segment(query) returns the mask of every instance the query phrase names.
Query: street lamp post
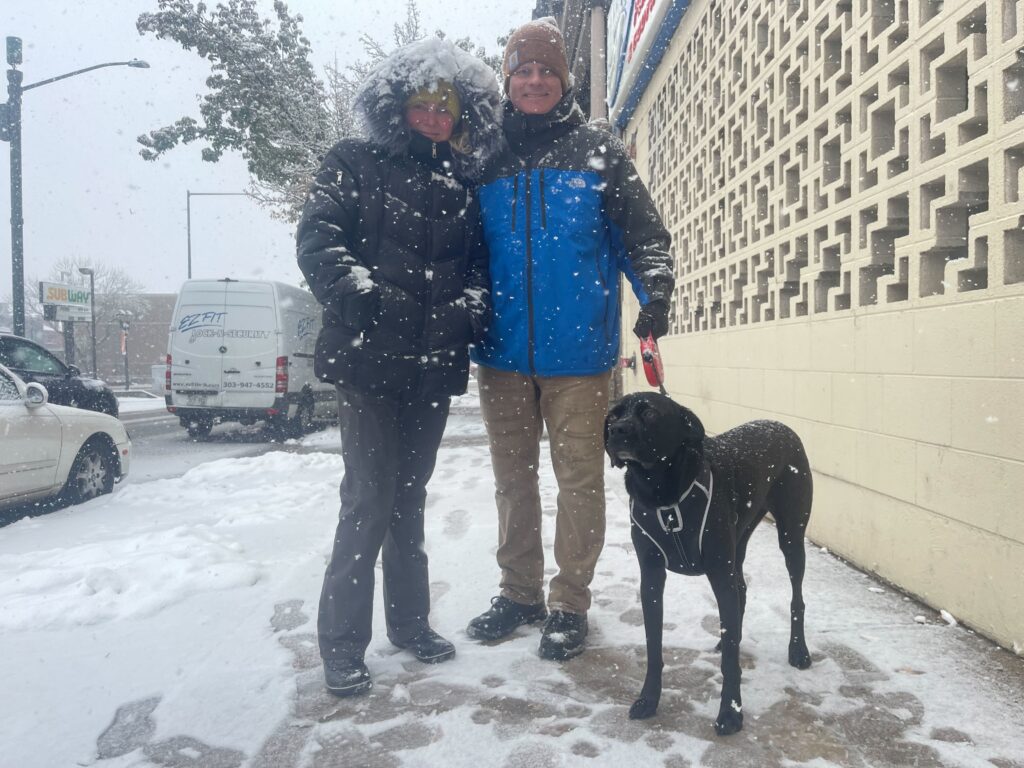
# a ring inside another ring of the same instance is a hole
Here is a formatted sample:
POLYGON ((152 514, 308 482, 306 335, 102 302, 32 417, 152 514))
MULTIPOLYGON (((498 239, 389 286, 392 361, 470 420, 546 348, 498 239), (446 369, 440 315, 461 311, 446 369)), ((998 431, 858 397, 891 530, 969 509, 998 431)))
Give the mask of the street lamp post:
POLYGON ((248 198, 249 194, 244 192, 192 192, 187 189, 187 278, 192 279, 192 259, 191 236, 191 198, 195 196, 244 196, 248 198))
POLYGON ((128 61, 98 64, 27 85, 22 85, 23 73, 15 68, 22 63, 22 40, 16 37, 6 37, 8 72, 8 101, 0 106, 0 140, 10 141, 11 228, 13 301, 13 332, 17 335, 25 335, 24 264, 24 226, 22 200, 22 125, 21 112, 22 94, 26 91, 104 67, 123 66, 138 68, 149 68, 149 63, 136 59, 128 61))
POLYGON ((129 310, 118 310, 114 316, 119 322, 122 330, 121 343, 121 350, 124 362, 125 384, 125 391, 130 390, 129 360, 128 353, 128 341, 130 325, 132 314, 129 310))
POLYGON ((89 277, 90 289, 90 314, 91 336, 92 364, 92 374, 94 378, 99 378, 98 374, 96 350, 96 332, 95 295, 94 272, 93 268, 80 267, 78 272, 89 277))

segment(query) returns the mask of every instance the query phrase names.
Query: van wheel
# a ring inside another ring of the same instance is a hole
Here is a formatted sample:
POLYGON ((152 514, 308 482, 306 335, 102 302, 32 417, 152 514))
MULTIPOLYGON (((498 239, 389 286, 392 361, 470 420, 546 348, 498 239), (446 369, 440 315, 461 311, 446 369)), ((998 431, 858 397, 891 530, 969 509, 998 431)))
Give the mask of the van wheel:
POLYGON ((113 465, 113 457, 99 444, 92 442, 83 446, 76 457, 61 496, 71 504, 78 504, 92 499, 98 496, 110 493, 113 489, 115 478, 115 469, 113 465))
POLYGON ((193 420, 188 423, 187 428, 188 435, 195 440, 202 440, 208 437, 211 433, 213 424, 211 420, 201 419, 199 420, 193 420))

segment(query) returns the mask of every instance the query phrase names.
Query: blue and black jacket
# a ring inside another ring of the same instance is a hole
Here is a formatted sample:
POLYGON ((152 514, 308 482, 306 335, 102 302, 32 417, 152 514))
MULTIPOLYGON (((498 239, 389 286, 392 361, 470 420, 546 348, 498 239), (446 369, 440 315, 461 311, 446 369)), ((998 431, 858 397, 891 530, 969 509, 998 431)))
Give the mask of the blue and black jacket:
POLYGON ((506 101, 504 127, 509 146, 486 170, 478 195, 490 262, 493 314, 485 339, 473 349, 473 361, 493 368, 540 376, 578 376, 598 374, 613 368, 619 350, 619 274, 625 274, 642 306, 654 300, 670 301, 674 283, 669 236, 649 194, 620 141, 603 128, 587 123, 570 90, 549 114, 537 116, 524 115, 506 101))

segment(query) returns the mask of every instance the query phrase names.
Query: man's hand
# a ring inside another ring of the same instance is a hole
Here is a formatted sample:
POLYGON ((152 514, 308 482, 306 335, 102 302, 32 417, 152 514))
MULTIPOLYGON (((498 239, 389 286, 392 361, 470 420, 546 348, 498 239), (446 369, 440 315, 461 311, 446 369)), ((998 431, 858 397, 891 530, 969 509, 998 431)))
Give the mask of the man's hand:
POLYGON ((656 340, 668 332, 668 320, 669 304, 663 300, 655 300, 642 307, 634 328, 634 332, 639 338, 643 339, 652 334, 656 340))

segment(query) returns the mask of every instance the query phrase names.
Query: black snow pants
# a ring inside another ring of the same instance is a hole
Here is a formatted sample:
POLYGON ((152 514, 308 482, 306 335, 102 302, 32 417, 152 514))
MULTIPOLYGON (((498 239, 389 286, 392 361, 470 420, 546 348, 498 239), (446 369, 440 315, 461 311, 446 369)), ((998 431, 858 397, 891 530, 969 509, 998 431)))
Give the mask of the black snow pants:
POLYGON ((378 554, 382 552, 384 607, 388 638, 403 644, 427 627, 430 604, 427 555, 424 549, 424 510, 427 484, 433 472, 450 405, 449 396, 420 397, 412 399, 384 398, 338 389, 338 395, 344 475, 340 487, 341 507, 331 560, 326 572, 319 607, 318 634, 321 657, 328 660, 362 659, 371 638, 375 569, 378 554))

